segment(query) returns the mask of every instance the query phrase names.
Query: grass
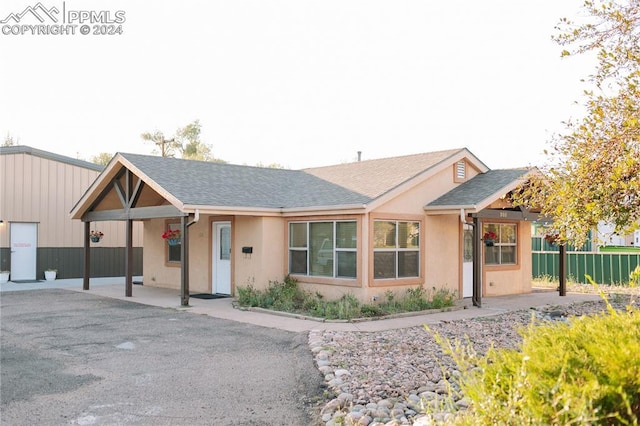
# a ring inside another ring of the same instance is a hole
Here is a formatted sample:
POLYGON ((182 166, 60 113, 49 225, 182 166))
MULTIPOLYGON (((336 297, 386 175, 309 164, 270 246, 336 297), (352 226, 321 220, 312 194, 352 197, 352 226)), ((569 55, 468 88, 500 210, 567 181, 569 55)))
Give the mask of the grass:
POLYGON ((282 282, 274 281, 270 282, 268 288, 264 290, 256 289, 252 284, 238 288, 238 305, 245 307, 256 307, 328 319, 350 320, 355 318, 378 317, 399 313, 410 312, 432 309, 440 309, 453 306, 456 299, 456 293, 445 289, 426 289, 421 286, 410 288, 403 292, 397 292, 387 291, 383 300, 378 303, 361 304, 357 298, 351 294, 346 294, 335 300, 325 300, 323 295, 302 290, 293 277, 286 276, 282 282))
MULTIPOLYGON (((566 286, 567 292, 580 293, 595 293, 602 292, 606 294, 638 294, 640 290, 637 286, 633 286, 628 283, 600 284, 599 283, 598 290, 595 290, 594 286, 587 282, 580 282, 576 281, 574 277, 571 276, 567 278, 566 286)), ((549 276, 541 276, 533 279, 532 284, 533 287, 556 289, 559 285, 559 281, 549 276)))
POLYGON ((620 246, 601 246, 599 249, 600 252, 604 252, 625 253, 640 253, 640 247, 620 246))

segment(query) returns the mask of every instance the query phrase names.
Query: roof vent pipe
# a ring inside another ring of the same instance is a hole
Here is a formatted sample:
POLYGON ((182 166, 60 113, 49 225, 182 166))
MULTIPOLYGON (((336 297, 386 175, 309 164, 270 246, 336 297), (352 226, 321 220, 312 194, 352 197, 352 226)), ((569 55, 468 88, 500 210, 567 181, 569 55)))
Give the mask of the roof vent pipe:
POLYGON ((359 162, 361 161, 361 157, 362 151, 357 151, 357 161, 359 162))

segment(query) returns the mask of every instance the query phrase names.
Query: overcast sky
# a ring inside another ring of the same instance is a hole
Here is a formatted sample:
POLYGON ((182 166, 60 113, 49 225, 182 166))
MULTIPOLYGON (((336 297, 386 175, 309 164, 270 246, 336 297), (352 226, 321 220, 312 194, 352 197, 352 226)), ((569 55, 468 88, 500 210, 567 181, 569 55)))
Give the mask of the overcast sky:
MULTIPOLYGON (((176 129, 198 118, 202 125, 202 140, 212 145, 215 157, 237 164, 278 163, 293 169, 354 161, 361 150, 363 160, 466 146, 492 169, 542 164, 552 134, 562 130, 561 122, 581 112, 572 102, 581 100, 581 80, 594 69, 587 59, 560 60, 561 48, 549 40, 560 17, 577 16, 582 0, 544 1, 487 0, 483 1, 326 0, 118 1, 41 0, 42 6, 63 11, 107 11, 112 20, 120 10, 122 35, 74 35, 23 35, 0 34, 0 137, 8 133, 22 144, 85 160, 101 152, 151 153, 152 145, 141 140, 142 132, 160 130, 170 137, 176 129)), ((4 0, 0 4, 0 21, 39 2, 4 0)), ((26 15, 19 24, 32 23, 26 15)))

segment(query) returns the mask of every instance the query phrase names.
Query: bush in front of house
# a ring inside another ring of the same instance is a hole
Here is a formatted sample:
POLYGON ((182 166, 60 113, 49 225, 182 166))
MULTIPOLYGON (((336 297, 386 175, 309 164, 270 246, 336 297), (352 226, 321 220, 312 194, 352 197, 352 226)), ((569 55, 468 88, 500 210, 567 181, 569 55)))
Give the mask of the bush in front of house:
POLYGON ((519 349, 492 349, 484 356, 477 356, 470 345, 443 341, 438 337, 446 352, 453 356, 461 373, 458 381, 462 394, 472 401, 469 410, 458 415, 456 424, 468 425, 483 424, 540 424, 557 425, 616 424, 637 425, 640 417, 640 310, 629 306, 626 311, 616 312, 610 305, 607 313, 571 318, 567 321, 540 325, 532 324, 521 331, 523 342, 519 349))
POLYGON ((426 290, 421 287, 411 288, 399 296, 392 292, 386 292, 386 299, 379 304, 361 304, 356 297, 350 294, 344 294, 338 300, 327 301, 321 294, 304 291, 298 287, 296 279, 286 275, 283 282, 273 281, 269 282, 269 286, 264 290, 257 289, 251 284, 244 287, 238 287, 238 294, 237 301, 240 306, 247 307, 256 307, 329 319, 339 319, 346 320, 355 318, 374 317, 379 317, 395 313, 447 308, 454 305, 456 298, 456 293, 445 289, 436 290, 434 286, 433 290, 426 290))

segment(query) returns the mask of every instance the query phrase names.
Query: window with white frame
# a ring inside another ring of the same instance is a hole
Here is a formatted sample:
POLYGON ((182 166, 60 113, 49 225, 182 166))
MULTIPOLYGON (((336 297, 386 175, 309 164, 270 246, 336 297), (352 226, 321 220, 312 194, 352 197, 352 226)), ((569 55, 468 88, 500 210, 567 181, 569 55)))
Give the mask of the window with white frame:
POLYGON ((483 223, 484 256, 486 265, 512 265, 517 263, 517 225, 506 223, 483 223))
POLYGON ((343 278, 356 278, 357 264, 357 221, 319 221, 317 222, 290 222, 289 227, 289 273, 301 275, 343 278))
POLYGON ((420 273, 420 223, 411 221, 390 221, 376 220, 374 224, 374 279, 392 279, 412 277, 418 277, 420 273))

